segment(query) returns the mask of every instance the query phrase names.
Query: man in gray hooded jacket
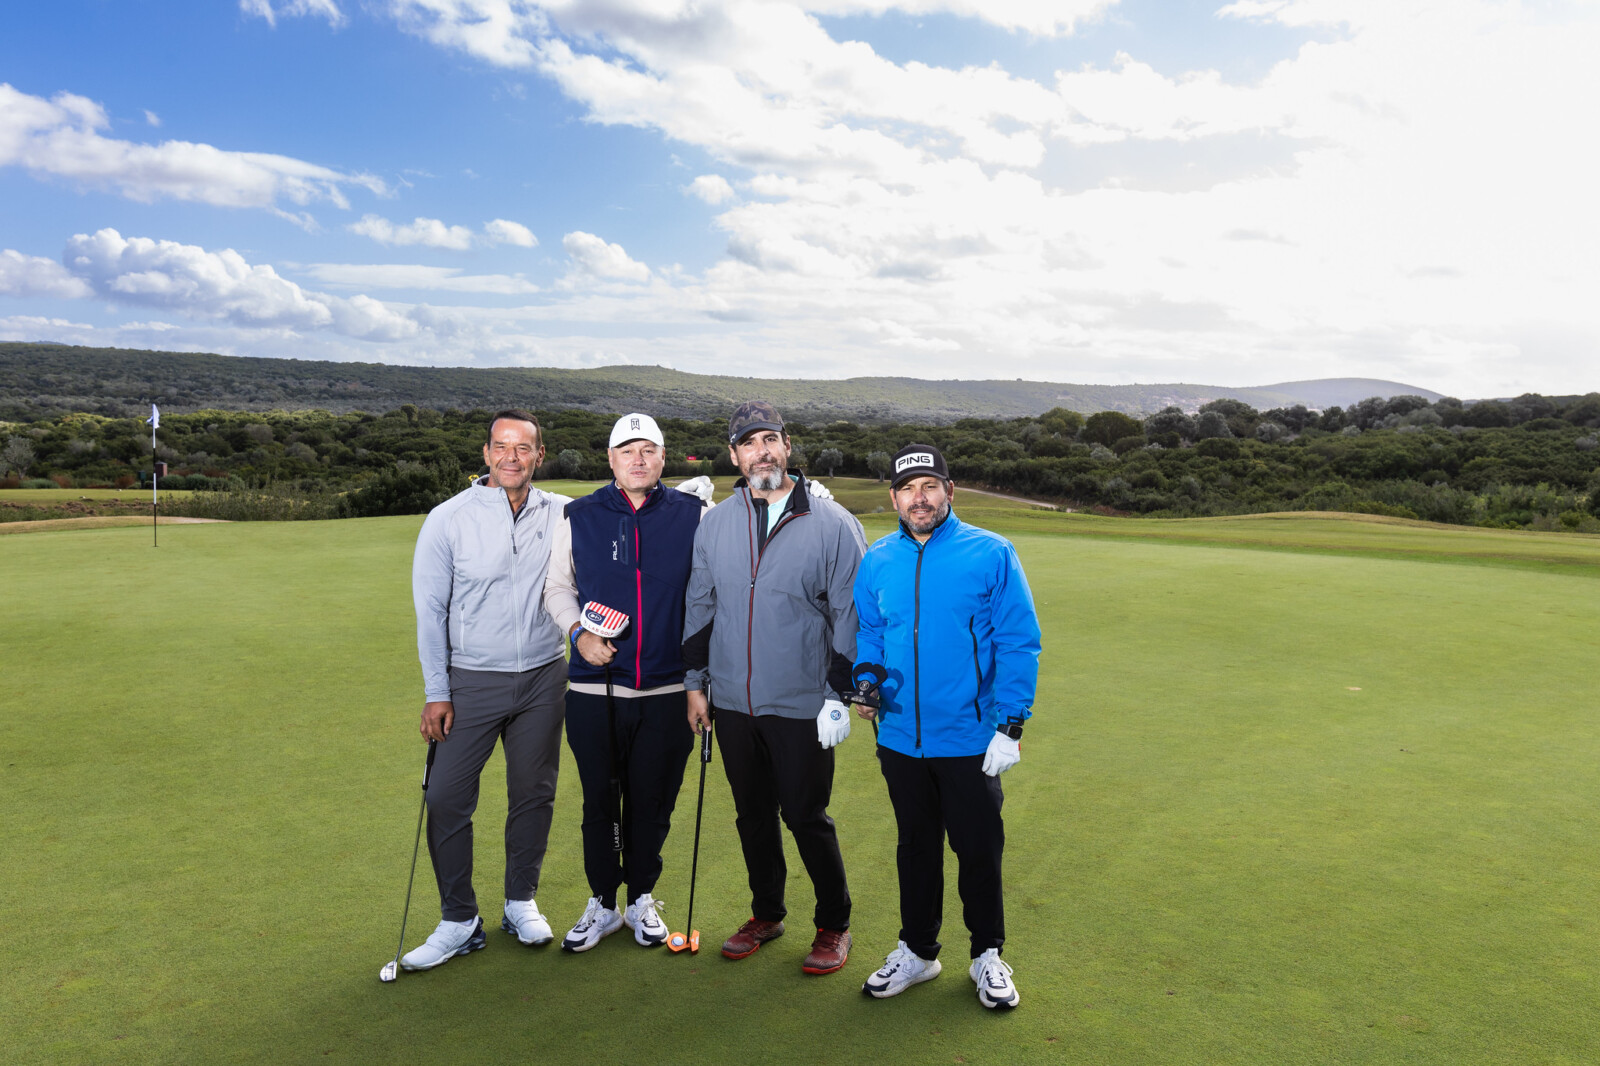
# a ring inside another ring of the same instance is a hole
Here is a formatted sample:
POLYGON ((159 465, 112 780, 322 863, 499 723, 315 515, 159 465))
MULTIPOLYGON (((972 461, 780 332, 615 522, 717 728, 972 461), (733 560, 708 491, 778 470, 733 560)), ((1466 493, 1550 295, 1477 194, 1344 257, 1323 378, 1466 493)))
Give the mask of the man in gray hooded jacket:
POLYGON ((426 970, 486 945, 472 884, 473 826, 481 772, 498 742, 505 748, 507 801, 504 929, 526 944, 548 943, 554 936, 534 900, 549 836, 559 763, 565 688, 564 636, 544 609, 542 597, 553 531, 570 499, 530 487, 531 476, 545 455, 539 425, 530 413, 509 409, 492 417, 483 456, 490 473, 430 512, 419 535, 413 562, 413 587, 425 697, 419 732, 438 747, 428 791, 427 839, 440 894, 442 921, 427 941, 400 960, 406 970, 426 970))
POLYGON ((790 442, 777 411, 761 400, 742 404, 729 422, 730 456, 743 475, 732 497, 706 513, 696 536, 686 603, 684 654, 690 723, 699 733, 710 726, 712 699, 719 714, 716 734, 736 808, 736 819, 752 894, 752 917, 723 944, 724 957, 742 959, 784 932, 786 870, 778 819, 789 828, 814 887, 816 937, 801 969, 820 975, 842 969, 850 950, 850 899, 833 819, 827 814, 834 768, 834 746, 849 734, 849 717, 843 702, 850 692, 857 624, 852 589, 866 541, 860 523, 836 502, 811 495, 805 477, 787 471, 790 442))

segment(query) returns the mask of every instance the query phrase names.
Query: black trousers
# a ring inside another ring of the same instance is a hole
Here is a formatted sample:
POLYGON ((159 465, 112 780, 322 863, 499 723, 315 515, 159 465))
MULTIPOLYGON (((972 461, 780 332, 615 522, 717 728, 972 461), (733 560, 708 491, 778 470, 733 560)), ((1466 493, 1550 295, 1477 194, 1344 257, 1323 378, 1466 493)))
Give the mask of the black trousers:
POLYGON ((582 786, 582 836, 585 872, 592 893, 607 907, 615 906, 619 886, 627 884, 627 902, 654 890, 663 866, 661 854, 695 735, 688 725, 685 693, 615 698, 615 725, 618 765, 624 793, 622 815, 625 850, 620 854, 612 848, 610 796, 611 737, 605 696, 569 691, 566 696, 566 731, 582 786))
POLYGON ((999 779, 982 772, 983 755, 942 758, 913 758, 879 745, 877 752, 898 826, 897 860, 902 920, 900 938, 919 958, 934 959, 941 948, 938 938, 942 922, 944 886, 944 840, 946 833, 958 860, 958 891, 962 901, 964 921, 971 935, 971 958, 976 958, 989 948, 1003 948, 1004 924, 1001 875, 1004 832, 1001 810, 1003 795, 999 779))
POLYGON ((478 801, 480 773, 499 741, 505 751, 508 806, 506 825, 504 895, 507 900, 527 900, 535 897, 547 845, 558 776, 562 719, 561 694, 565 679, 565 662, 560 659, 521 674, 450 669, 454 721, 449 735, 439 744, 427 794, 427 841, 441 898, 441 916, 448 921, 468 921, 479 913, 473 887, 473 816, 478 801))
POLYGON ((736 822, 749 877, 752 917, 778 922, 787 916, 784 894, 787 871, 778 819, 789 829, 813 885, 816 901, 813 922, 817 929, 842 930, 849 928, 851 903, 834 822, 827 812, 834 771, 834 752, 819 745, 815 720, 716 710, 715 733, 736 808, 736 822))

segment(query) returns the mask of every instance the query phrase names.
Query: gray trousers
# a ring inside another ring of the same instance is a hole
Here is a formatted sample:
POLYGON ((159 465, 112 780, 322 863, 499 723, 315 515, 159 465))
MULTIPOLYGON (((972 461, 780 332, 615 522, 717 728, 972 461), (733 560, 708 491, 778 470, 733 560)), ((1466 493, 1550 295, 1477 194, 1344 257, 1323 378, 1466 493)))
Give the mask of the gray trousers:
POLYGON ((472 882, 473 858, 473 816, 478 802, 480 774, 499 740, 505 753, 508 808, 505 832, 506 861, 504 894, 507 900, 529 900, 535 895, 546 850, 556 790, 564 712, 565 661, 560 659, 521 674, 450 669, 454 721, 447 737, 439 745, 427 792, 427 841, 440 894, 442 919, 463 922, 479 914, 472 882))

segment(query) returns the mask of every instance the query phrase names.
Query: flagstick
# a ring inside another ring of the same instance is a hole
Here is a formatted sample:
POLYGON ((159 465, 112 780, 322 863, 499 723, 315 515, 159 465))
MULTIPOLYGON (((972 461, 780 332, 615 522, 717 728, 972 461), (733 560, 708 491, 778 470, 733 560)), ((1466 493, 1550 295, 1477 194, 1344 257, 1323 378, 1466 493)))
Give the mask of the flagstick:
POLYGON ((156 419, 152 418, 152 521, 153 547, 159 547, 158 534, 158 474, 156 445, 156 419))

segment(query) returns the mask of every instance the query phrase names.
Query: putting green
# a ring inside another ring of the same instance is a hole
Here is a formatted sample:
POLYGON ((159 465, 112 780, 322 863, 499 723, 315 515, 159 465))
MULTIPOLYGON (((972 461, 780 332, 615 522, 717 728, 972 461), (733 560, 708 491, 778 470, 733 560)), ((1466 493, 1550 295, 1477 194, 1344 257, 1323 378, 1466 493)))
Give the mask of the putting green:
MULTIPOLYGON (((983 1011, 972 992, 951 862, 943 976, 890 1002, 857 992, 897 935, 893 826, 864 722, 840 750, 834 805, 855 900, 855 951, 843 974, 809 979, 798 968, 809 939, 810 886, 791 849, 791 932, 740 964, 720 959, 715 947, 746 915, 747 895, 720 758, 710 769, 695 921, 708 945, 697 958, 641 950, 620 933, 583 957, 523 947, 493 930, 488 950, 383 986, 376 972, 393 955, 419 796, 418 677, 407 575, 418 518, 168 527, 155 550, 143 528, 29 534, 0 541, 3 767, 9 802, 0 905, 11 960, 0 977, 7 1062, 565 1061, 570 1062, 1584 1062, 1600 1056, 1592 1022, 1600 894, 1593 876, 1600 749, 1592 682, 1600 609, 1583 540, 1588 562, 1527 567, 1451 563, 1422 532, 1386 526, 1365 555, 1360 529, 1308 551, 1293 522, 1253 537, 1276 552, 1080 532, 1069 516, 1014 515, 1011 522, 1047 631, 1040 700, 1019 767, 1006 775, 1008 950, 1024 1002, 1009 1016, 983 1011)), ((576 919, 586 897, 578 847, 576 774, 566 762, 539 902, 558 928, 576 919)), ((476 882, 486 916, 498 914, 503 777, 497 758, 484 778, 476 882)), ((684 922, 695 783, 691 762, 658 891, 673 929, 684 922)), ((424 856, 407 941, 419 942, 438 915, 424 856)))

